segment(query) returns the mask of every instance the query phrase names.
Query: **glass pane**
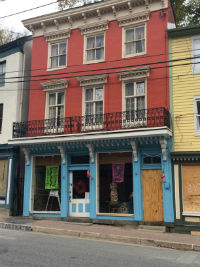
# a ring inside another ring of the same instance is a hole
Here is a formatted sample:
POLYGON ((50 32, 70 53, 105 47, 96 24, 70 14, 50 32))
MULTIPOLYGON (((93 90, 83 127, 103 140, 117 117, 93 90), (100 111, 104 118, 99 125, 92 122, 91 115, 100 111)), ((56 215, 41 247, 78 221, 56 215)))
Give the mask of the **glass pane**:
POLYGON ((145 97, 138 97, 137 100, 137 110, 140 110, 145 109, 145 97))
POLYGON ((197 103, 197 114, 200 115, 200 101, 195 102, 197 103))
POLYGON ((126 111, 134 110, 134 98, 127 98, 126 101, 126 111))
POLYGON ((58 57, 52 57, 51 60, 51 68, 59 67, 58 66, 58 57))
POLYGON ((58 93, 58 95, 57 104, 64 104, 64 93, 62 92, 63 93, 58 93))
POLYGON ((88 51, 87 52, 87 61, 95 60, 95 50, 90 50, 88 51))
POLYGON ((90 37, 88 38, 87 39, 87 49, 90 49, 95 48, 95 38, 94 37, 90 37))
POLYGON ((99 35, 101 36, 96 36, 96 47, 104 47, 104 35, 99 35))
POLYGON ((136 44, 136 53, 139 53, 144 52, 144 40, 142 41, 137 41, 136 44))
POLYGON ((104 48, 100 48, 102 49, 96 49, 96 58, 97 60, 105 58, 104 57, 104 48))
POLYGON ((136 30, 136 40, 144 39, 144 26, 140 27, 137 27, 136 30))
POLYGON ((61 55, 65 55, 66 53, 66 43, 60 43, 59 48, 59 54, 61 55))
POLYGON ((102 100, 103 98, 103 88, 96 88, 95 95, 95 99, 98 100, 102 100))
POLYGON ((57 56, 58 54, 58 44, 54 44, 56 45, 51 45, 51 56, 57 56))
POLYGON ((145 93, 145 86, 144 82, 137 82, 136 85, 136 95, 144 95, 145 93))
POLYGON ((127 96, 133 96, 134 94, 134 83, 127 83, 125 86, 126 89, 125 94, 127 96))
POLYGON ((66 55, 61 55, 63 56, 59 56, 59 66, 65 66, 66 64, 66 55))
POLYGON ((135 43, 133 42, 129 43, 127 43, 126 46, 126 53, 127 55, 132 54, 136 53, 135 52, 135 43))
POLYGON ((85 93, 85 97, 86 101, 90 101, 93 100, 93 89, 86 89, 85 93))
POLYGON ((4 62, 5 63, 0 63, 0 75, 5 73, 6 63, 4 62))
POLYGON ((63 118, 64 116, 64 106, 58 106, 57 109, 58 107, 58 112, 57 117, 59 118, 63 118))
POLYGON ((193 49, 194 51, 193 52, 194 56, 200 55, 200 39, 194 39, 193 42, 193 49))
POLYGON ((103 114, 103 101, 98 101, 100 102, 96 102, 95 114, 103 114))
POLYGON ((56 117, 56 107, 50 107, 49 110, 49 119, 57 118, 56 117))
POLYGON ((93 113, 93 103, 86 103, 86 115, 92 115, 93 113))
POLYGON ((130 30, 126 30, 126 42, 133 41, 134 39, 134 29, 128 29, 130 30))
POLYGON ((55 105, 56 103, 56 94, 49 94, 49 105, 55 105))

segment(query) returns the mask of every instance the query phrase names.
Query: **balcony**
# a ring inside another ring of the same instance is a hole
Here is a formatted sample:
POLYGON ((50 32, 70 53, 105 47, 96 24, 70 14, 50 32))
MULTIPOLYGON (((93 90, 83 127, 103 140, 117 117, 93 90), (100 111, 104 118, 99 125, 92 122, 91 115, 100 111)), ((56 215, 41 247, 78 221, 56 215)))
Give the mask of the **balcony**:
POLYGON ((54 119, 38 120, 21 122, 17 122, 13 123, 13 138, 34 137, 38 136, 59 135, 63 135, 83 133, 93 132, 121 130, 141 128, 146 128, 161 127, 165 126, 170 128, 170 115, 169 111, 162 107, 158 108, 146 109, 142 110, 110 113, 94 115, 67 117, 60 119, 54 119))

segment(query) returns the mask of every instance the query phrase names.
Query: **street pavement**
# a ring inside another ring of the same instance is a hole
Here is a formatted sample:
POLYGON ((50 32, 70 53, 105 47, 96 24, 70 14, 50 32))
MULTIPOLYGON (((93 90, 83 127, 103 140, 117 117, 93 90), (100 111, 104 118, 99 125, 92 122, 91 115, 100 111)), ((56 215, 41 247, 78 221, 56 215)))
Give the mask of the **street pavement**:
POLYGON ((150 230, 140 230, 132 228, 123 227, 107 225, 103 225, 87 223, 71 223, 63 221, 47 220, 35 220, 30 218, 22 217, 9 217, 0 215, 0 228, 7 229, 19 230, 37 232, 50 234, 64 236, 70 236, 79 238, 90 239, 104 240, 124 243, 158 247, 171 248, 181 250, 196 251, 200 252, 200 236, 192 236, 188 234, 164 233, 160 231, 150 230))
POLYGON ((0 267, 48 267, 110 267, 148 267, 186 267, 190 266, 195 267, 200 267, 200 253, 188 251, 181 251, 169 249, 157 248, 119 243, 75 238, 50 235, 38 233, 1 229, 0 230, 0 267))

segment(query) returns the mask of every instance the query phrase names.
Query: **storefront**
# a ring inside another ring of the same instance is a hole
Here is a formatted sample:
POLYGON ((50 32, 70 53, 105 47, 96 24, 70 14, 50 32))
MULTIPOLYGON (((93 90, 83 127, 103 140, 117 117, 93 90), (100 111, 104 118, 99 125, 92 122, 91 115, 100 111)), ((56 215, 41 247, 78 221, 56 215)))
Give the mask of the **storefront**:
POLYGON ((59 217, 65 218, 72 217, 88 218, 91 220, 116 220, 161 223, 170 223, 174 221, 171 167, 171 162, 168 149, 170 140, 158 138, 130 139, 119 139, 101 140, 90 142, 69 142, 41 144, 34 144, 23 148, 26 158, 26 166, 24 192, 24 216, 36 216, 59 217))

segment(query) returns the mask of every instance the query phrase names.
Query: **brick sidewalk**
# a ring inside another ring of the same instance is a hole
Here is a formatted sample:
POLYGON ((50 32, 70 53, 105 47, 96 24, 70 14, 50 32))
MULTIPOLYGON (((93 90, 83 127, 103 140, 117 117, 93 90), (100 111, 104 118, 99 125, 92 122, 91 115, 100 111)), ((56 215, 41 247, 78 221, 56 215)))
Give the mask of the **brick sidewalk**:
POLYGON ((8 217, 0 215, 1 228, 7 228, 20 230, 26 230, 23 227, 19 228, 19 225, 23 226, 24 225, 28 227, 27 229, 37 232, 47 233, 56 235, 77 236, 75 237, 98 239, 111 241, 154 246, 161 247, 173 248, 177 249, 188 250, 200 251, 200 237, 196 236, 192 236, 187 234, 165 233, 153 230, 137 230, 137 229, 115 226, 106 225, 73 223, 66 222, 62 221, 42 220, 34 220, 29 218, 17 217, 8 217))

